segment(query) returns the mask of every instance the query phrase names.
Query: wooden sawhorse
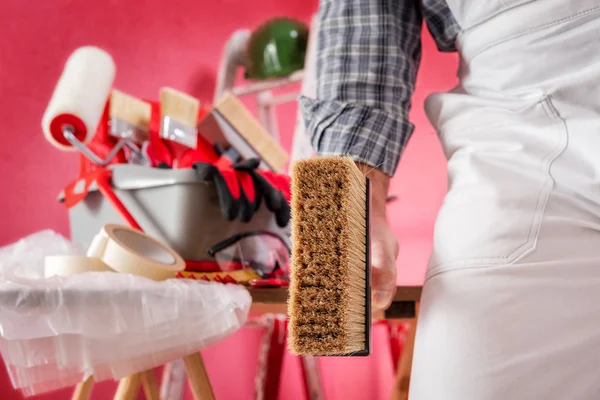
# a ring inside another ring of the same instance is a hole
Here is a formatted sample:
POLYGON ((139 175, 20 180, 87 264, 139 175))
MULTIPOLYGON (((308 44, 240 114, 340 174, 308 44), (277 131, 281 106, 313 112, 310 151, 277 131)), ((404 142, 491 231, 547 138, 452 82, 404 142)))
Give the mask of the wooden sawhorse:
MULTIPOLYGON (((374 314, 373 319, 382 319, 400 322, 408 322, 410 326, 408 333, 398 365, 395 384, 391 398, 393 400, 406 400, 408 395, 416 324, 421 293, 421 286, 398 286, 391 306, 385 311, 374 314)), ((132 400, 136 399, 141 385, 148 400, 160 400, 158 385, 153 371, 146 371, 129 376, 120 380, 113 400, 132 400)), ((184 357, 184 361, 186 372, 192 393, 195 400, 214 400, 215 396, 203 361, 199 352, 184 357)), ((276 314, 287 314, 288 288, 261 289, 249 288, 253 301, 250 313, 261 314, 271 313, 276 314)), ((72 396, 72 400, 88 400, 93 386, 93 379, 89 379, 77 385, 72 396)))

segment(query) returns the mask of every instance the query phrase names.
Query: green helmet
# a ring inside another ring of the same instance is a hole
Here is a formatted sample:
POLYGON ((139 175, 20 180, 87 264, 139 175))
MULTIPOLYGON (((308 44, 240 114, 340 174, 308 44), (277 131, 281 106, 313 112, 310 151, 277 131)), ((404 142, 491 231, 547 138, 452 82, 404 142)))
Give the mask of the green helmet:
POLYGON ((276 18, 268 21, 254 31, 249 40, 247 47, 248 64, 245 73, 246 79, 264 79, 276 77, 284 77, 304 68, 304 63, 308 39, 308 27, 302 22, 286 18, 276 18))

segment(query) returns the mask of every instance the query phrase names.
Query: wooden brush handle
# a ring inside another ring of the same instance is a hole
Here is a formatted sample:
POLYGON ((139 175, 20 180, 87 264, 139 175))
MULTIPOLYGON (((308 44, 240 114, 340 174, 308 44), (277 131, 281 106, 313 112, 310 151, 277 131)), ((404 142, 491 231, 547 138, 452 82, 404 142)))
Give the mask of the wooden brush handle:
POLYGON ((202 358, 201 353, 194 353, 184 357, 184 361, 185 367, 193 396, 195 400, 214 400, 215 398, 213 390, 202 358))

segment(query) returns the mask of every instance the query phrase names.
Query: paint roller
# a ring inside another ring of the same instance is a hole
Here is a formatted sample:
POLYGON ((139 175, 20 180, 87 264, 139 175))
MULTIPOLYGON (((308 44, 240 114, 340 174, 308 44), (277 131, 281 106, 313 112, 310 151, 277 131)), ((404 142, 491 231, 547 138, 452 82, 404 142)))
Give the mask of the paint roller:
POLYGON ((105 51, 96 47, 86 46, 74 51, 68 59, 51 98, 42 120, 42 127, 45 137, 52 145, 61 150, 66 151, 82 150, 78 144, 84 145, 93 137, 104 110, 115 77, 116 67, 112 57, 105 51))
POLYGON ((144 157, 139 148, 130 140, 124 137, 110 151, 103 160, 85 145, 91 140, 102 117, 111 91, 116 69, 113 59, 108 53, 101 49, 91 46, 85 46, 74 51, 68 59, 62 74, 59 79, 42 120, 42 127, 46 138, 52 145, 61 150, 66 151, 78 150, 98 166, 106 166, 126 145, 139 159, 144 157))

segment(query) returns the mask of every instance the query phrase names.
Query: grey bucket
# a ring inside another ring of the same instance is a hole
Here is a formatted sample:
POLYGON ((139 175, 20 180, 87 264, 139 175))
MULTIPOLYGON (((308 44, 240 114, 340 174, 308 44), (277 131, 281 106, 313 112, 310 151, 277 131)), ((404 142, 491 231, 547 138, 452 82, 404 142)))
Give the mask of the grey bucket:
MULTIPOLYGON (((274 233, 290 247, 290 225, 282 228, 277 225, 275 217, 265 206, 263 201, 260 208, 248 224, 237 221, 227 221, 221 214, 216 190, 212 182, 200 179, 193 169, 162 169, 126 164, 111 166, 112 174, 112 185, 116 195, 145 232, 170 246, 187 261, 210 261, 214 259, 208 254, 208 249, 216 244, 239 233, 266 231, 274 233)), ((87 247, 104 224, 111 223, 127 224, 97 189, 96 185, 92 185, 85 199, 68 210, 71 239, 87 247)), ((59 196, 60 202, 65 198, 62 192, 59 196)))

